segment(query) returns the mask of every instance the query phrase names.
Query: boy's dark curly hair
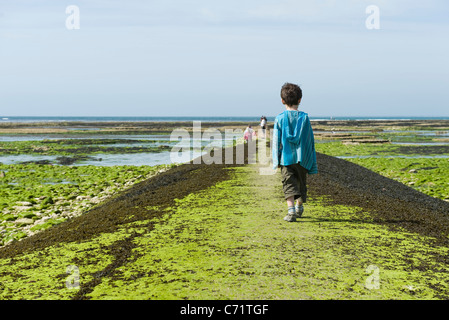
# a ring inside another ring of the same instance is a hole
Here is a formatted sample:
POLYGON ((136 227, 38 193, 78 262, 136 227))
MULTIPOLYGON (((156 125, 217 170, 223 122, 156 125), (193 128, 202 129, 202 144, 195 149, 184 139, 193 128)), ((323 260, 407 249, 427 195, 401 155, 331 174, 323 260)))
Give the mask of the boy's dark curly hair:
POLYGON ((297 105, 299 101, 302 97, 302 91, 300 87, 298 85, 290 83, 286 83, 282 86, 281 91, 281 97, 283 101, 284 101, 286 105, 291 106, 297 105))

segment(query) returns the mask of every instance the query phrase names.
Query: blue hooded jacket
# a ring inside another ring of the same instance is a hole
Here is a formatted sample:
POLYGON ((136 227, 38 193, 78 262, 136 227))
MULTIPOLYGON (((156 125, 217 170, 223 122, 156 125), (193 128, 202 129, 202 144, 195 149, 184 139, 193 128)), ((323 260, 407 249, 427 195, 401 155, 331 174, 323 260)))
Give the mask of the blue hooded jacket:
POLYGON ((274 170, 280 165, 285 166, 298 163, 307 170, 309 174, 318 174, 313 131, 307 113, 301 111, 291 110, 287 110, 275 117, 273 136, 272 152, 273 164, 274 170))

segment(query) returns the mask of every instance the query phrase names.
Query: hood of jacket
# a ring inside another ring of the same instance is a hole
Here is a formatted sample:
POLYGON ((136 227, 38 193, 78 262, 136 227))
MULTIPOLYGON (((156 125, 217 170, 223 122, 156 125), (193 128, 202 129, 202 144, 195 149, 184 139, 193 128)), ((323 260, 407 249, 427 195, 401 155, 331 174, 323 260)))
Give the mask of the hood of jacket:
POLYGON ((303 126, 303 122, 307 114, 301 111, 297 111, 299 112, 296 124, 294 120, 293 123, 289 122, 289 111, 287 110, 285 111, 284 112, 284 124, 289 124, 289 125, 284 125, 284 134, 287 141, 293 144, 299 144, 302 133, 303 126), (291 125, 290 124, 293 124, 293 128, 291 125))

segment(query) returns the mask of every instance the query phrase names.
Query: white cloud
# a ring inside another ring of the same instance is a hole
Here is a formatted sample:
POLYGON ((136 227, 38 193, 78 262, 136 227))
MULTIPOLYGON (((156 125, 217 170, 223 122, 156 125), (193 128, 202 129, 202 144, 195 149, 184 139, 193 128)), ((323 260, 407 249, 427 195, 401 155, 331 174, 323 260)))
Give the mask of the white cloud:
POLYGON ((199 9, 200 16, 202 17, 207 21, 215 23, 221 22, 222 20, 216 13, 211 10, 207 8, 203 8, 199 9))
MULTIPOLYGON (((318 0, 314 1, 304 0, 260 0, 238 1, 234 0, 222 1, 190 0, 192 1, 160 0, 151 1, 133 0, 122 1, 116 0, 76 0, 76 5, 80 7, 83 20, 88 22, 91 27, 153 26, 157 25, 188 26, 220 25, 227 26, 266 26, 307 23, 319 26, 336 24, 345 25, 365 20, 366 16, 365 10, 368 5, 376 5, 381 9, 381 19, 399 23, 403 21, 412 21, 416 20, 426 24, 441 23, 447 21, 442 12, 448 11, 449 5, 447 1, 441 0, 414 1, 406 0, 318 0)), ((2 27, 17 28, 39 28, 58 27, 65 18, 65 7, 72 2, 62 3, 58 1, 42 0, 14 0, 3 5, 0 15, 2 27)))

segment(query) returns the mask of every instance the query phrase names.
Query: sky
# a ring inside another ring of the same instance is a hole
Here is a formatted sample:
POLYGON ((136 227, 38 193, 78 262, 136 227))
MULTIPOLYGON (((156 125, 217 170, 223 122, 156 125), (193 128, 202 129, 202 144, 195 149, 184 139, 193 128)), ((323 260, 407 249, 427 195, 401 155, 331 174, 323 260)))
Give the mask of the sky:
POLYGON ((300 108, 311 116, 423 116, 428 117, 449 116, 449 2, 445 0, 315 0, 228 0, 224 1, 186 0, 0 0, 0 116, 256 116, 275 116, 284 110, 280 97, 280 89, 286 81, 301 85, 303 98, 300 108), (65 11, 71 5, 80 9, 76 20, 73 11, 65 11), (370 5, 377 8, 378 16, 367 10, 370 5), (79 21, 79 28, 72 29, 74 20, 79 21))

